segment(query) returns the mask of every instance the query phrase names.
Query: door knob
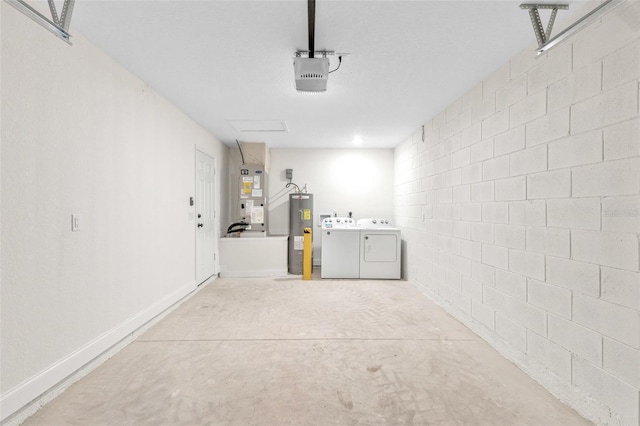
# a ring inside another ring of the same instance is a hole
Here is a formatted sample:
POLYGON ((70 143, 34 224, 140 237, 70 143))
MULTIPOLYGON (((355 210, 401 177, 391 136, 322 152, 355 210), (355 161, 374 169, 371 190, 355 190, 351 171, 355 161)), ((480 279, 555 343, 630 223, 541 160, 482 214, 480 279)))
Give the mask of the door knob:
POLYGON ((198 226, 199 227, 203 227, 203 224, 202 223, 198 223, 197 227, 198 226))
POLYGON ((202 216, 199 212, 197 215, 198 218, 201 218, 202 216))

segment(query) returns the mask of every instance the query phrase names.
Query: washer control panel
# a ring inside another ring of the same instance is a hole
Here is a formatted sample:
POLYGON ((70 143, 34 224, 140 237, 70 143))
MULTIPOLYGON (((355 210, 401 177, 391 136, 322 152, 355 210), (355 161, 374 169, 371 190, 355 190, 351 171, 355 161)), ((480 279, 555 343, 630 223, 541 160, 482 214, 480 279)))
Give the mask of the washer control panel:
POLYGON ((350 228, 354 228, 357 226, 356 222, 353 218, 345 217, 330 217, 328 218, 324 218, 321 225, 323 229, 331 229, 350 228))

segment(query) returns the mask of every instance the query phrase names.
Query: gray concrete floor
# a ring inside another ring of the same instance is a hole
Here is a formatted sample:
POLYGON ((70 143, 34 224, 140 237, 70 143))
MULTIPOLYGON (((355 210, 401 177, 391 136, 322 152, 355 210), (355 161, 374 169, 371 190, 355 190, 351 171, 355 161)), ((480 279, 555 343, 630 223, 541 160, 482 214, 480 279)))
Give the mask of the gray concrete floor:
POLYGON ((430 425, 581 425, 590 423, 566 407, 495 350, 404 281, 301 280, 294 278, 256 279, 225 279, 215 280, 135 341, 27 420, 26 425, 430 425))

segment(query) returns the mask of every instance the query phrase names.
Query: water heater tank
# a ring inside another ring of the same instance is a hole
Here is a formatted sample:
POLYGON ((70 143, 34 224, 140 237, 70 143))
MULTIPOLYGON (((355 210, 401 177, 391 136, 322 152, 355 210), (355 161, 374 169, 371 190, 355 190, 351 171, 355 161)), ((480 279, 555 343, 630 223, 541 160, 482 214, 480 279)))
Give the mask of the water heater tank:
POLYGON ((289 238, 288 247, 288 272, 297 275, 301 275, 303 271, 303 256, 304 228, 313 228, 313 194, 300 193, 302 194, 290 194, 289 200, 290 204, 289 238))

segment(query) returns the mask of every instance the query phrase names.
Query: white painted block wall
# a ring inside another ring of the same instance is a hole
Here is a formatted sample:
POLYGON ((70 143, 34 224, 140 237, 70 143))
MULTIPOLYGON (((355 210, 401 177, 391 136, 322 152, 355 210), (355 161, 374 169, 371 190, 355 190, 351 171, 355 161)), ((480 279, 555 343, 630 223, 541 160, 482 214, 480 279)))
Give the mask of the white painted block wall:
POLYGON ((563 400, 600 423, 640 424, 640 263, 639 246, 640 218, 640 1, 627 2, 564 43, 539 57, 529 49, 511 60, 425 125, 426 137, 423 142, 421 128, 395 150, 395 219, 402 227, 407 246, 406 274, 418 287, 506 354, 563 400))

